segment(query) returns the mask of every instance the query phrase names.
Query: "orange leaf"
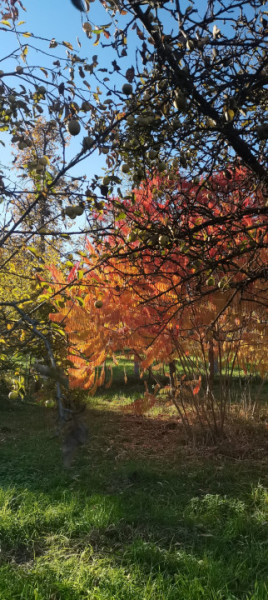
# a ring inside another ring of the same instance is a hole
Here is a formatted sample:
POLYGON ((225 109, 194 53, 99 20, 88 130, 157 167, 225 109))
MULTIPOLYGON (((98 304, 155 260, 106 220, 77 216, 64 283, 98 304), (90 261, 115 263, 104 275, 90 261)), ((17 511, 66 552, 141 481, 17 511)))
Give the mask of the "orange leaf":
POLYGON ((194 387, 193 392, 194 395, 198 394, 200 390, 201 384, 201 376, 199 376, 198 382, 196 386, 194 387))

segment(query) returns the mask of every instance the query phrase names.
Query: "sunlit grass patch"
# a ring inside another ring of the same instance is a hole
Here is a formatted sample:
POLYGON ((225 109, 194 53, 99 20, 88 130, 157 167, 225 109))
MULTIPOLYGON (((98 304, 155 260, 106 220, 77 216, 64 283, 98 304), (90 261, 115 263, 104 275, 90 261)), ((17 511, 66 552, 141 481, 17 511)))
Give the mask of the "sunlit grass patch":
POLYGON ((2 412, 2 422, 9 430, 2 444, 0 471, 1 484, 0 491, 0 596, 1 600, 217 600, 267 600, 268 556, 267 532, 268 510, 266 483, 267 467, 263 455, 259 461, 228 460, 190 449, 177 441, 179 430, 161 425, 153 419, 133 418, 117 411, 89 410, 86 416, 90 431, 88 444, 77 456, 72 468, 66 472, 62 467, 59 439, 52 436, 53 413, 40 407, 25 406, 22 411, 2 412), (170 445, 168 455, 161 451, 170 445))

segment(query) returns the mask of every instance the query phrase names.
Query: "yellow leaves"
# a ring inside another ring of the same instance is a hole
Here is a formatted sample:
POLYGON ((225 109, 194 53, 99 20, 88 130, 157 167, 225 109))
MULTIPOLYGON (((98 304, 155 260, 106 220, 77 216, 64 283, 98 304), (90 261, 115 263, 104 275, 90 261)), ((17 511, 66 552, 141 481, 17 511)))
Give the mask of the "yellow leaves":
POLYGON ((115 116, 115 120, 119 120, 118 121, 124 118, 125 114, 124 112, 120 112, 122 113, 117 113, 115 116))
POLYGON ((146 354, 146 358, 141 362, 141 366, 143 369, 147 369, 153 362, 155 357, 155 350, 153 346, 146 354))
POLYGON ((83 298, 78 296, 77 295, 76 300, 80 306, 84 307, 85 306, 85 302, 83 298))
POLYGON ((91 361, 91 365, 95 367, 102 365, 102 364, 105 360, 107 354, 106 349, 103 349, 100 353, 98 357, 96 357, 94 361, 91 361))
POLYGON ((46 78, 48 77, 48 73, 46 69, 43 67, 39 67, 42 72, 42 74, 43 72, 46 78))
POLYGON ((95 389, 95 387, 96 383, 94 386, 95 374, 95 370, 93 370, 93 371, 89 377, 88 377, 86 382, 85 383, 85 389, 89 389, 92 394, 94 394, 97 388, 97 385, 95 389))
MULTIPOLYGON (((62 44, 66 47, 71 50, 73 50, 73 47, 71 43, 69 42, 63 41, 62 44)), ((50 45, 50 47, 56 47, 53 45, 51 46, 52 42, 53 43, 51 40, 50 45)))
POLYGON ((38 297, 38 301, 40 302, 44 302, 48 300, 50 300, 51 296, 51 293, 45 293, 47 294, 42 294, 39 296, 38 297))
POLYGON ((234 118, 235 114, 234 110, 230 109, 226 109, 225 111, 224 109, 224 116, 226 121, 228 122, 232 122, 234 118))
POLYGON ((26 63, 26 59, 28 52, 28 46, 25 46, 22 51, 21 55, 20 55, 22 60, 26 63))
POLYGON ((100 34, 97 34, 95 42, 94 41, 93 46, 97 46, 99 44, 100 38, 100 34))
POLYGON ((11 25, 9 21, 7 20, 1 20, 0 23, 6 26, 11 28, 11 25))
POLYGON ((33 254, 38 258, 40 257, 40 252, 33 246, 28 246, 27 249, 29 251, 33 254))

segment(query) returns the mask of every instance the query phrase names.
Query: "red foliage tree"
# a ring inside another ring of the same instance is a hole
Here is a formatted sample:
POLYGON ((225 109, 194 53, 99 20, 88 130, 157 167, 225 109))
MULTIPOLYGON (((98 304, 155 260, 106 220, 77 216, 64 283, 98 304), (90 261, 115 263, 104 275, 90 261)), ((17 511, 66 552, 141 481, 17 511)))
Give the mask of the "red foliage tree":
MULTIPOLYGON (((125 212, 117 213, 117 200, 112 200, 105 213, 96 215, 97 227, 107 228, 107 222, 114 218, 114 226, 96 248, 87 242, 88 256, 84 257, 84 265, 78 264, 74 266, 66 283, 57 270, 51 270, 58 292, 65 283, 65 305, 58 313, 51 315, 52 320, 64 323, 69 345, 70 375, 72 387, 83 387, 93 392, 105 381, 104 362, 109 356, 116 360, 116 353, 127 348, 140 359, 142 369, 179 359, 188 375, 190 394, 197 414, 202 421, 203 403, 199 407, 197 399, 201 383, 201 370, 206 379, 206 392, 210 402, 213 427, 218 428, 219 410, 222 428, 225 416, 225 404, 218 406, 216 416, 212 384, 212 362, 217 354, 220 373, 233 372, 235 366, 246 370, 250 367, 263 376, 267 368, 267 324, 263 309, 268 296, 264 276, 267 256, 267 233, 265 215, 261 209, 262 198, 259 192, 252 190, 246 194, 245 171, 241 170, 232 174, 218 174, 206 181, 193 183, 178 179, 156 176, 124 200, 125 212)), ((183 414, 173 389, 173 398, 185 422, 189 424, 188 414, 183 414)))

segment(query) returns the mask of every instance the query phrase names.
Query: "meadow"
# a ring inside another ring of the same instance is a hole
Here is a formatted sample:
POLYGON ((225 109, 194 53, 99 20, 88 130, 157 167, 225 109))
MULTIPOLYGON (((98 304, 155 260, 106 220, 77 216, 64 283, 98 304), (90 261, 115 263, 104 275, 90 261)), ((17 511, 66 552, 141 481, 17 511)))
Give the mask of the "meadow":
POLYGON ((70 469, 63 469, 60 440, 55 434, 55 412, 51 409, 29 403, 2 403, 0 429, 1 452, 0 457, 0 599, 6 600, 266 600, 268 596, 268 544, 267 437, 264 426, 236 421, 218 446, 192 446, 185 437, 175 414, 152 414, 148 416, 137 416, 122 411, 123 404, 138 396, 142 387, 129 377, 128 384, 118 372, 117 382, 106 393, 99 391, 95 398, 88 401, 84 418, 89 428, 88 442, 78 453, 70 469))

